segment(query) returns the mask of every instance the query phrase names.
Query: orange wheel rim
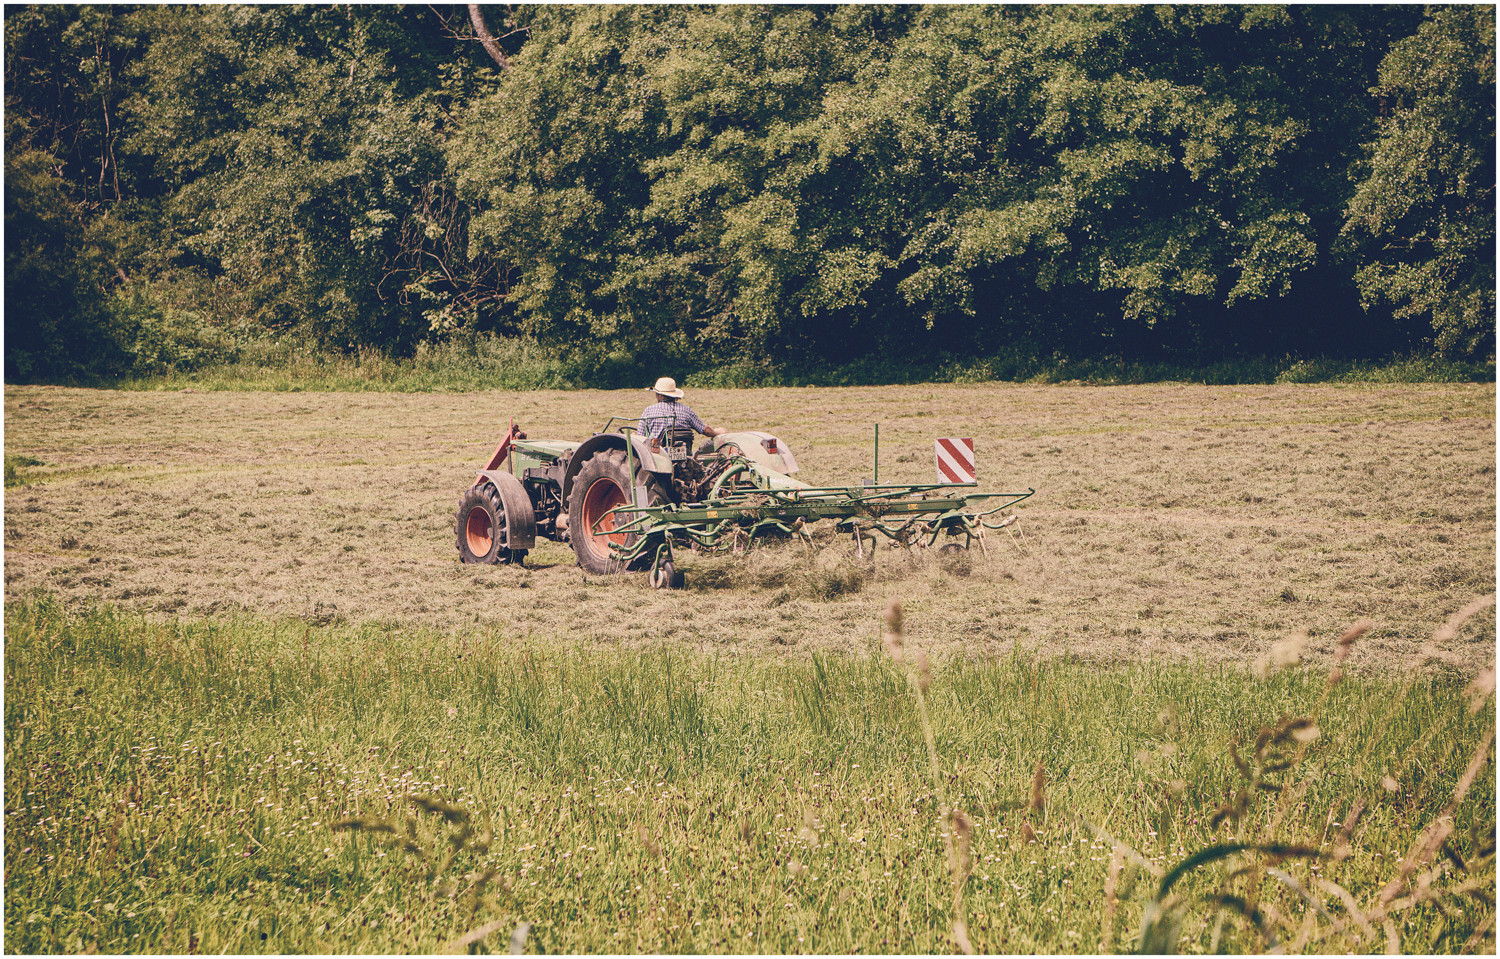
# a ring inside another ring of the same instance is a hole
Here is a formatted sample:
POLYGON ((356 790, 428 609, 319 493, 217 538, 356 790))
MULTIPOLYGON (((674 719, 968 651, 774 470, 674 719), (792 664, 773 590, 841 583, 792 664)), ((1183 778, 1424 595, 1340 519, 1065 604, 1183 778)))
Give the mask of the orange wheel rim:
POLYGON ((598 550, 607 555, 610 542, 624 546, 627 534, 615 531, 616 516, 604 516, 610 510, 623 505, 627 502, 624 492, 617 483, 606 478, 599 478, 585 491, 581 532, 587 535, 598 550))
POLYGON ((477 556, 486 556, 494 543, 492 524, 488 512, 481 506, 476 506, 470 510, 467 517, 465 532, 467 545, 471 553, 477 556))

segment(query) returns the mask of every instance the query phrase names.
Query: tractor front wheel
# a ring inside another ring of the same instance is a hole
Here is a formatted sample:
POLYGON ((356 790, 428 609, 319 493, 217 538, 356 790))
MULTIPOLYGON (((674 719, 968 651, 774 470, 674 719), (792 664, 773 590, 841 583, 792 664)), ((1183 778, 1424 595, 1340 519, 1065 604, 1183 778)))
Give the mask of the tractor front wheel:
MULTIPOLYGON (((619 514, 606 516, 610 510, 631 504, 632 481, 624 450, 601 450, 584 462, 572 483, 569 506, 569 538, 580 566, 589 573, 606 574, 622 572, 627 568, 615 557, 611 543, 625 549, 635 544, 640 532, 617 530, 628 521, 619 514)), ((643 471, 648 506, 658 506, 670 501, 655 474, 643 471)), ((642 557, 631 563, 631 568, 642 568, 650 562, 649 557, 642 557)))
POLYGON ((520 566, 526 554, 526 549, 506 549, 507 531, 506 513, 498 490, 486 481, 468 490, 462 499, 456 517, 456 532, 457 546, 462 562, 481 564, 514 563, 520 566))

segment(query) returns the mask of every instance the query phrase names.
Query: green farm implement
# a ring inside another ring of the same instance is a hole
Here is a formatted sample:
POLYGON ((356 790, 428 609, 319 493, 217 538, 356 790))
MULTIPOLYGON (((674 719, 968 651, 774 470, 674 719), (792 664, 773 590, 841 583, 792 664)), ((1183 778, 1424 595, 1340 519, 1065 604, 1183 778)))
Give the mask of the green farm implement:
POLYGON ((800 538, 811 543, 809 525, 827 520, 861 553, 880 536, 903 547, 966 549, 987 530, 1011 525, 1017 517, 1001 512, 1035 493, 976 493, 969 484, 942 483, 812 487, 791 477, 798 467, 792 451, 774 435, 755 431, 721 434, 694 450, 692 431, 674 429, 655 439, 641 434, 635 420, 611 419, 601 431, 581 442, 531 440, 514 424, 463 496, 456 517, 457 549, 465 563, 521 563, 539 535, 571 544, 580 567, 597 574, 646 570, 652 587, 669 588, 683 584, 674 559, 678 550, 709 552, 742 549, 766 538, 800 538))

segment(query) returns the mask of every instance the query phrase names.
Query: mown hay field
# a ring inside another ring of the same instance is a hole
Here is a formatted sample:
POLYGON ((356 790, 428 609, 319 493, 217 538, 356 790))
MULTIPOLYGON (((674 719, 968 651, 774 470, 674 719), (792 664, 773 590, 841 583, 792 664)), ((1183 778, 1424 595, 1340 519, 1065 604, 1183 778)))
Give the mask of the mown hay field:
MULTIPOLYGON (((105 600, 130 610, 178 615, 250 612, 322 623, 375 621, 428 626, 458 634, 492 626, 513 637, 740 652, 861 650, 882 605, 893 595, 907 603, 911 633, 937 652, 982 656, 1021 649, 1112 661, 1162 657, 1241 662, 1292 630, 1307 630, 1319 654, 1348 623, 1370 617, 1369 662, 1394 662, 1414 651, 1441 618, 1492 587, 1495 579, 1495 393, 1492 385, 1217 387, 1169 385, 1094 388, 991 386, 695 391, 688 399, 711 424, 774 431, 796 451, 804 481, 855 485, 872 474, 874 424, 879 423, 882 481, 933 481, 933 440, 941 435, 974 437, 982 488, 1038 492, 1018 508, 1018 526, 989 536, 985 549, 953 563, 883 548, 873 564, 853 563, 842 543, 813 556, 786 549, 684 562, 689 590, 657 594, 638 576, 604 579, 583 574, 566 546, 543 541, 523 569, 462 567, 451 529, 459 495, 514 417, 534 438, 583 438, 613 415, 639 416, 645 392, 428 394, 138 393, 7 387, 5 454, 27 464, 5 498, 6 599, 38 588, 72 601, 105 600)), ((1488 640, 1452 651, 1466 668, 1490 656, 1488 640)))
POLYGON ((778 432, 816 484, 856 483, 870 472, 872 423, 881 423, 881 480, 928 480, 934 436, 974 436, 985 488, 1038 490, 1013 526, 957 558, 884 549, 862 561, 829 536, 816 555, 794 546, 690 561, 686 591, 652 592, 641 576, 585 577, 564 546, 539 547, 524 569, 460 566, 450 525, 459 494, 514 415, 535 437, 576 437, 642 405, 641 393, 389 395, 106 392, 8 387, 6 397, 5 949, 9 952, 199 953, 632 952, 1494 952, 1494 387, 1166 387, 1103 389, 1011 386, 696 392, 690 398, 710 423, 778 432))

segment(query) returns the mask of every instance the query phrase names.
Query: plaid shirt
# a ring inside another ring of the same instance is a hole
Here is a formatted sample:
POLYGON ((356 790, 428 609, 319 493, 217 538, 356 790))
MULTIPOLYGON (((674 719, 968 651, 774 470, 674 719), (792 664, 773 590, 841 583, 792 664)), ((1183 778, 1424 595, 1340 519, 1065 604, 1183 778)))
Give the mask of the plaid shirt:
POLYGON ((707 433, 706 425, 688 405, 676 400, 657 401, 644 410, 641 417, 641 430, 647 437, 661 437, 670 428, 690 428, 700 433, 707 433))

